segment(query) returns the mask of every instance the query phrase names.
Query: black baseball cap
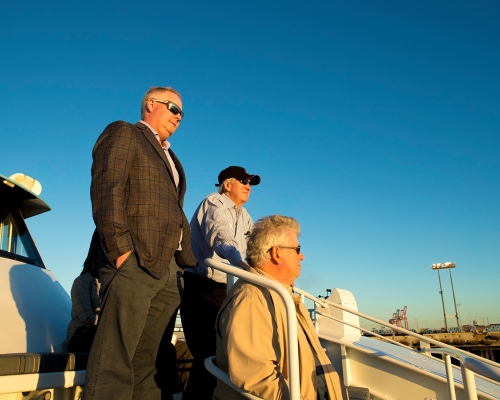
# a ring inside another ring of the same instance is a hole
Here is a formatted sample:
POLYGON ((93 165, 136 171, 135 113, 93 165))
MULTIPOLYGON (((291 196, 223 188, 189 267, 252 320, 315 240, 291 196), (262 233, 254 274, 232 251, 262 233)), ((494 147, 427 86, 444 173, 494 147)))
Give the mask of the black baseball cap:
POLYGON ((254 186, 260 184, 260 175, 255 175, 249 174, 244 168, 237 166, 230 166, 219 173, 218 178, 218 184, 215 184, 216 187, 220 186, 225 180, 230 178, 241 179, 246 179, 250 181, 250 185, 254 186))

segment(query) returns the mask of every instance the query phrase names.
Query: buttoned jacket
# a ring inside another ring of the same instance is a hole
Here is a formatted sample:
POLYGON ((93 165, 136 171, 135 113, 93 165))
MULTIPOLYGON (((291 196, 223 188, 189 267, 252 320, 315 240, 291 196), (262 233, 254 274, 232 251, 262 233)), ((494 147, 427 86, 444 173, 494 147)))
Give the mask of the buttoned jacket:
POLYGON ((176 254, 176 262, 181 268, 197 266, 196 260, 192 252, 190 238, 190 227, 182 208, 186 185, 185 173, 180 162, 172 151, 168 150, 179 174, 179 190, 175 185, 170 165, 163 149, 150 128, 140 122, 134 125, 123 121, 116 121, 107 126, 96 142, 93 151, 91 194, 93 216, 103 249, 109 260, 113 262, 121 255, 134 250, 140 266, 148 270, 151 275, 159 279, 165 274, 172 257, 176 254), (182 232, 182 251, 176 253, 182 232))

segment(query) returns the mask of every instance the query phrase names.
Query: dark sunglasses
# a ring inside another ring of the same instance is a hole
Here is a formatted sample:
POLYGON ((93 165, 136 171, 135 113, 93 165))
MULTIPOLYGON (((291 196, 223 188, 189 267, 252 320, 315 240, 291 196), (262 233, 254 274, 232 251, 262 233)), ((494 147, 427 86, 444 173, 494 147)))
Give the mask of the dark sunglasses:
MULTIPOLYGON (((288 249, 294 249, 298 255, 299 253, 300 255, 301 250, 301 246, 300 245, 296 247, 282 246, 276 246, 276 247, 288 249)), ((271 247, 268 251, 269 252, 271 250, 273 249, 271 247)))
POLYGON ((152 98, 147 100, 153 100, 159 103, 165 104, 168 110, 172 112, 175 115, 180 114, 181 118, 181 120, 184 116, 184 114, 182 110, 180 109, 178 105, 173 102, 165 100, 160 100, 152 98))
POLYGON ((244 185, 248 185, 246 184, 252 185, 252 184, 250 179, 238 179, 238 181, 244 185))

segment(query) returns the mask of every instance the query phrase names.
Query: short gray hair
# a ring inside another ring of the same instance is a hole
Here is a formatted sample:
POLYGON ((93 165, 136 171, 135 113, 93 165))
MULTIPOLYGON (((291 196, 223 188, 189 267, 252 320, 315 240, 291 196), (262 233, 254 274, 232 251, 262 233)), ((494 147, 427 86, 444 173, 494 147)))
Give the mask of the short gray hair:
POLYGON ((141 118, 143 118, 145 113, 146 107, 146 103, 148 99, 153 98, 158 94, 160 94, 166 92, 171 92, 175 94, 180 98, 181 98, 180 93, 174 89, 170 87, 168 87, 152 86, 146 93, 143 98, 141 105, 141 118))
POLYGON ((289 233, 291 232, 298 236, 300 235, 300 224, 294 218, 280 215, 270 215, 259 219, 254 225, 250 234, 247 245, 246 261, 253 267, 257 267, 265 260, 271 258, 268 252, 273 246, 288 245, 289 233))
POLYGON ((226 181, 230 183, 231 183, 236 180, 234 179, 236 178, 229 178, 225 180, 219 185, 218 189, 218 193, 220 194, 224 193, 224 184, 226 181))

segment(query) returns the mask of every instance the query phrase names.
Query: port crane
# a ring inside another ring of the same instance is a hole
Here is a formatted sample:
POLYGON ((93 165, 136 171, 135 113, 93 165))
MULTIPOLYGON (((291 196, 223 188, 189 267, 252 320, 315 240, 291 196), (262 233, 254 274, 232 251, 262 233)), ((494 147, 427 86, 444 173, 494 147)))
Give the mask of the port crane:
POLYGON ((402 320, 404 323, 404 328, 408 330, 409 329, 407 315, 407 306, 403 306, 405 307, 402 309, 397 309, 395 313, 393 313, 393 315, 391 319, 389 319, 389 323, 393 325, 395 325, 399 327, 403 327, 402 324, 402 320))

